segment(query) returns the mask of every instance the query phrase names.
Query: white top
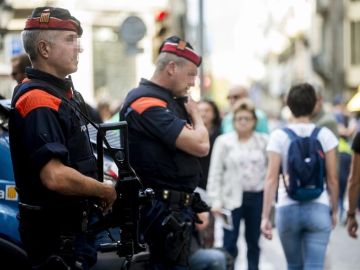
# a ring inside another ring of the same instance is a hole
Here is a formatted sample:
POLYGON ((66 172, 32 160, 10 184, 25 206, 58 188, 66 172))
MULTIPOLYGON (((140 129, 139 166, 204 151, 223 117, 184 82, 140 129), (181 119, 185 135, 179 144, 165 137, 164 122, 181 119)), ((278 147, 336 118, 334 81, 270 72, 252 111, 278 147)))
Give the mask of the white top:
MULTIPOLYGON (((281 129, 277 129, 271 133, 269 142, 267 147, 267 151, 275 152, 280 154, 282 158, 282 164, 283 172, 286 176, 287 172, 287 163, 288 149, 290 144, 290 140, 287 134, 281 129)), ((325 153, 337 147, 338 143, 338 140, 334 134, 326 127, 322 127, 318 134, 318 139, 321 144, 323 149, 325 153)), ((303 137, 310 136, 312 132, 316 125, 312 123, 298 123, 286 126, 291 129, 299 136, 303 137)), ((287 195, 283 181, 282 176, 279 176, 279 183, 278 196, 277 207, 298 203, 298 201, 293 200, 287 195)), ((324 191, 314 202, 330 205, 330 199, 328 193, 325 188, 324 191)))
POLYGON ((207 188, 207 191, 213 207, 220 208, 225 208, 231 210, 242 206, 242 195, 243 191, 259 191, 263 190, 267 164, 266 147, 268 140, 268 134, 254 132, 252 136, 245 142, 239 141, 237 133, 234 131, 219 136, 215 141, 210 164, 207 188))

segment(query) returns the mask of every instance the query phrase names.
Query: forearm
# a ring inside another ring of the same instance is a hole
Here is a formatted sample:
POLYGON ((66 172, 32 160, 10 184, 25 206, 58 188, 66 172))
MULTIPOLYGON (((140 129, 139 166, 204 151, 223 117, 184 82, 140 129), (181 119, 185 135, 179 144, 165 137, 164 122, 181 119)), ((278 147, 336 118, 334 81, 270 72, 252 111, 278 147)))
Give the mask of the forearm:
POLYGON ((328 183, 328 189, 330 198, 331 208, 333 213, 336 213, 337 211, 338 203, 338 199, 339 189, 337 176, 333 178, 327 179, 328 183))
POLYGON ((41 171, 40 176, 43 184, 49 189, 64 195, 83 196, 95 197, 102 198, 104 197, 103 190, 103 184, 92 178, 84 175, 72 168, 64 165, 58 160, 51 160, 44 167, 41 171))
POLYGON ((188 153, 197 157, 203 157, 208 155, 210 147, 209 138, 208 132, 201 119, 200 118, 201 123, 192 127, 187 126, 189 125, 184 126, 181 132, 177 138, 175 143, 176 147, 188 153))
POLYGON ((325 156, 326 163, 327 187, 330 197, 331 208, 334 214, 335 213, 337 212, 337 207, 339 188, 339 184, 338 180, 336 166, 337 168, 337 153, 336 148, 334 148, 326 153, 325 156))
POLYGON ((356 153, 355 152, 352 156, 352 160, 351 165, 350 172, 348 180, 348 189, 349 207, 348 211, 351 213, 354 213, 357 207, 358 198, 360 189, 360 155, 356 153))
POLYGON ((353 213, 356 211, 359 193, 359 183, 350 175, 348 183, 348 193, 349 207, 348 211, 349 213, 353 213))
POLYGON ((273 152, 269 152, 268 157, 269 162, 268 165, 267 173, 265 181, 264 192, 263 204, 262 219, 269 219, 270 217, 271 209, 273 201, 274 201, 278 186, 279 178, 279 171, 281 164, 281 155, 278 153, 273 152))
POLYGON ((201 116, 197 113, 192 113, 191 118, 192 118, 194 130, 196 133, 198 140, 199 143, 209 145, 209 138, 208 131, 202 120, 201 116))
POLYGON ((197 104, 189 97, 188 101, 185 105, 186 112, 188 113, 192 120, 192 128, 187 125, 183 128, 176 141, 176 147, 184 151, 197 157, 203 157, 208 155, 210 149, 209 136, 208 132, 204 124, 199 112, 197 108, 197 104))
POLYGON ((264 219, 269 219, 270 217, 271 210, 273 201, 274 201, 277 189, 277 184, 276 184, 274 179, 268 179, 265 181, 264 192, 263 204, 262 217, 264 219))

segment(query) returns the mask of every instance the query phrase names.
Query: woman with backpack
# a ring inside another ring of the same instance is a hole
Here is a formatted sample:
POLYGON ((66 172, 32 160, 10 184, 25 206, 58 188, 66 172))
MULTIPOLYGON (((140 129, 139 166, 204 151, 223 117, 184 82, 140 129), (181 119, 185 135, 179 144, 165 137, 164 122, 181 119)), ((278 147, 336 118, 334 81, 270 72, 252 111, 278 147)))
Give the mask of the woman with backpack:
POLYGON ((268 239, 272 239, 272 226, 270 218, 271 205, 277 193, 276 212, 275 220, 289 270, 305 270, 324 269, 325 254, 331 230, 336 224, 338 189, 338 184, 336 168, 336 149, 338 141, 334 134, 326 127, 318 128, 310 120, 316 101, 316 95, 314 89, 310 84, 304 83, 292 87, 288 93, 287 103, 295 120, 285 128, 276 130, 271 133, 269 143, 267 147, 269 162, 264 191, 264 200, 261 225, 262 234, 268 239))
POLYGON ((234 131, 218 136, 215 142, 211 158, 207 189, 207 191, 212 203, 212 211, 215 215, 222 216, 224 211, 231 212, 232 228, 224 226, 224 231, 223 248, 235 259, 238 254, 237 244, 238 240, 241 219, 245 220, 245 237, 247 245, 247 258, 249 270, 258 270, 260 252, 259 239, 261 234, 260 227, 264 184, 267 162, 266 151, 266 147, 268 140, 268 135, 263 133, 259 133, 255 131, 256 121, 255 107, 249 99, 244 98, 239 100, 234 106, 233 119, 234 131))

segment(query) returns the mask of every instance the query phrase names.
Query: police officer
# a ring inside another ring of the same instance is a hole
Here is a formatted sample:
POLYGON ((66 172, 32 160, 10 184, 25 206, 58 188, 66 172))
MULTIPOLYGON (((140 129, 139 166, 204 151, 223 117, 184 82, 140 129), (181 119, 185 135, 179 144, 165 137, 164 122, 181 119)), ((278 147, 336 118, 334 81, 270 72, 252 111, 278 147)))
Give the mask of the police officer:
POLYGON ((9 121, 10 143, 14 172, 19 198, 19 230, 21 239, 30 259, 33 269, 86 269, 96 261, 96 252, 90 244, 85 233, 89 208, 89 198, 97 198, 104 210, 109 209, 116 198, 116 193, 112 184, 97 182, 96 161, 90 143, 86 123, 79 112, 83 106, 80 95, 74 90, 66 76, 76 71, 80 49, 78 40, 82 33, 80 22, 65 9, 48 7, 35 8, 27 20, 22 36, 24 48, 32 63, 32 68, 26 68, 27 79, 14 90, 12 102, 12 114, 9 121))
POLYGON ((121 119, 128 121, 130 158, 132 165, 142 180, 145 186, 153 188, 156 194, 156 199, 154 205, 143 208, 142 227, 145 239, 149 246, 151 255, 151 264, 153 269, 169 269, 187 265, 189 248, 195 215, 191 206, 193 199, 193 192, 201 177, 201 170, 198 157, 207 156, 209 149, 209 139, 207 130, 197 109, 196 103, 187 96, 189 88, 193 86, 197 73, 197 68, 201 62, 201 57, 195 52, 190 44, 178 37, 174 36, 164 41, 160 49, 160 53, 157 59, 155 72, 150 80, 142 79, 138 87, 130 91, 125 100, 120 115, 121 119))

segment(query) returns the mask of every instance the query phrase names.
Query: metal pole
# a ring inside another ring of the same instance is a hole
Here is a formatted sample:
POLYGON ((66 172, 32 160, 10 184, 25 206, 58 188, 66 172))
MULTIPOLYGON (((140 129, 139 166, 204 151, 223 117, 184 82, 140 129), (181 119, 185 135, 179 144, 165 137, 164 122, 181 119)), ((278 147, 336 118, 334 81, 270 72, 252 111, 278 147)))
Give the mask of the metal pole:
MULTIPOLYGON (((204 57, 204 26, 203 7, 203 0, 199 0, 199 26, 198 30, 199 42, 199 52, 202 57, 204 57)), ((199 68, 200 84, 200 93, 201 97, 203 96, 204 92, 204 61, 199 68)))

